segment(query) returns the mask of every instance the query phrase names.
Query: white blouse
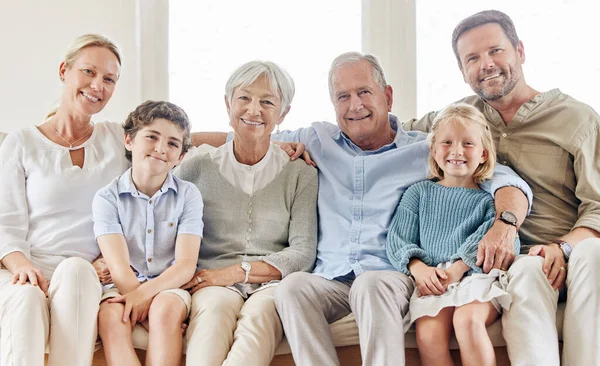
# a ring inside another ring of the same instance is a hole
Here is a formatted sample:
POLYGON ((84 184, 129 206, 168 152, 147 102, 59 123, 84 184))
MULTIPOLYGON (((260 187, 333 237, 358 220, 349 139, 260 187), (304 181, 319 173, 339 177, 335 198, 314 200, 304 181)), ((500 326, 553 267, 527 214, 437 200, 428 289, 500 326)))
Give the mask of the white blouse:
POLYGON ((84 148, 85 155, 82 169, 73 165, 68 148, 59 145, 49 140, 34 126, 10 134, 0 147, 0 259, 15 251, 22 251, 49 279, 58 264, 64 259, 75 256, 83 258, 91 262, 101 253, 94 237, 92 218, 92 201, 96 192, 131 166, 124 154, 123 129, 119 123, 104 122, 96 123, 90 138, 77 148, 84 148))

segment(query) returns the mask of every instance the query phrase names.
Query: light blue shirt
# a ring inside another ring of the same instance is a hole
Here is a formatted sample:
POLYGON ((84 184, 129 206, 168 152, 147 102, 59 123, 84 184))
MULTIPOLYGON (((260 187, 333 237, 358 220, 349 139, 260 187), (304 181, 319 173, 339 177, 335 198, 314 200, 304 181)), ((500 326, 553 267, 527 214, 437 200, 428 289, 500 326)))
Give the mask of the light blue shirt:
MULTIPOLYGON (((390 126, 397 132, 393 142, 374 151, 363 151, 348 138, 336 125, 325 122, 314 122, 311 127, 290 131, 285 131, 272 136, 273 140, 302 142, 319 168, 319 184, 318 205, 319 221, 317 259, 314 273, 328 279, 346 275, 353 271, 355 277, 368 270, 395 270, 386 256, 386 238, 390 221, 401 196, 408 186, 428 178, 427 161, 429 150, 425 133, 407 132, 398 127, 398 119, 390 114, 390 126)), ((498 165, 492 179, 481 185, 484 190, 492 193, 503 186, 515 186, 525 192, 531 202, 532 194, 528 185, 509 168, 498 165)))
POLYGON ((203 235, 203 201, 200 193, 195 185, 180 179, 169 173, 161 188, 151 198, 137 190, 132 181, 131 168, 108 185, 97 192, 94 198, 92 207, 93 211, 94 231, 96 238, 108 234, 123 234, 128 246, 131 266, 139 273, 138 277, 141 281, 158 276, 174 263, 176 238, 180 234, 203 235))

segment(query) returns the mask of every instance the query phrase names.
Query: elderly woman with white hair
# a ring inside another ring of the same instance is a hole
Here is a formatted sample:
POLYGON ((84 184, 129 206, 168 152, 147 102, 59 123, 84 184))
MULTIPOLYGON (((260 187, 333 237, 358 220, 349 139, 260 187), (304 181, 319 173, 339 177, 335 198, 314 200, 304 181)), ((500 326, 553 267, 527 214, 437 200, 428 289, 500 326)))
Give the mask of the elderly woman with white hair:
POLYGON ((204 196, 204 234, 196 275, 186 286, 193 295, 188 331, 187 365, 268 365, 282 337, 282 329, 273 298, 274 288, 282 278, 295 271, 310 271, 315 261, 317 236, 316 204, 318 183, 316 169, 299 160, 291 161, 286 153, 270 141, 271 132, 282 122, 289 111, 294 92, 294 83, 288 73, 272 62, 252 61, 241 66, 230 77, 226 85, 225 102, 233 131, 233 139, 221 147, 186 159, 175 172, 181 177, 196 184, 204 196))

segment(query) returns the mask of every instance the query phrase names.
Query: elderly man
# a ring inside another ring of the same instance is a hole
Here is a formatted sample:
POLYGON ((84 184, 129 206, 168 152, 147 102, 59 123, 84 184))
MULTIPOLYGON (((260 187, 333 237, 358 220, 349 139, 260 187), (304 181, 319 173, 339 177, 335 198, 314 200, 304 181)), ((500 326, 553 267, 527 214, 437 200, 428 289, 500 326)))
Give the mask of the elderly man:
MULTIPOLYGON (((525 58, 524 48, 509 17, 502 12, 491 10, 475 14, 465 19, 455 28, 452 38, 452 46, 464 79, 477 95, 461 100, 477 107, 486 116, 497 147, 498 161, 512 168, 529 183, 534 193, 531 215, 524 222, 519 231, 524 255, 518 256, 508 272, 510 281, 508 290, 513 296, 511 310, 503 315, 503 331, 512 365, 560 365, 556 324, 557 301, 564 300, 565 279, 567 288, 563 330, 563 365, 600 365, 600 238, 600 128, 600 116, 591 108, 556 89, 543 93, 535 90, 524 81, 522 68, 525 58)), ((407 121, 403 128, 428 131, 435 115, 434 111, 420 120, 407 121)))
MULTIPOLYGON (((415 285, 411 278, 395 270, 386 257, 385 242, 389 223, 400 197, 407 187, 427 177, 426 160, 429 151, 424 134, 402 131, 396 117, 390 114, 393 98, 392 88, 387 84, 381 67, 374 56, 348 53, 335 58, 329 76, 330 96, 336 112, 338 126, 324 122, 313 123, 310 127, 278 134, 274 139, 304 143, 319 168, 319 233, 316 265, 313 274, 290 274, 276 289, 275 300, 296 365, 335 365, 339 363, 328 325, 353 311, 358 325, 363 365, 404 365, 404 340, 403 321, 415 285)), ((528 208, 526 196, 512 184, 528 192, 528 187, 508 169, 501 167, 496 172, 495 178, 483 188, 495 194, 498 212, 513 212, 519 225, 528 208)), ((510 226, 500 220, 486 235, 484 247, 491 251, 496 247, 505 248, 500 243, 511 236, 510 226)), ((498 255, 498 263, 507 265, 510 261, 503 248, 498 255)))

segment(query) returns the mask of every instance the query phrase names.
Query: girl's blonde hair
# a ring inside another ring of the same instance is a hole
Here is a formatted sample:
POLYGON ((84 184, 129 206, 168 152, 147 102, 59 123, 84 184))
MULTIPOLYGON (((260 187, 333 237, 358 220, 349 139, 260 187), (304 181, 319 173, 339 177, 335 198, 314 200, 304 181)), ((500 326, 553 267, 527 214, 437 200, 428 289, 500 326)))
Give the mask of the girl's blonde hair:
MULTIPOLYGON (((465 126, 477 126, 480 130, 483 149, 487 151, 487 160, 478 166, 473 175, 474 182, 478 184, 492 177, 496 162, 496 152, 491 133, 484 115, 473 106, 463 103, 456 103, 450 105, 438 113, 433 122, 432 129, 428 137, 430 150, 436 142, 436 137, 439 130, 451 122, 458 122, 465 126)), ((430 152, 428 159, 428 167, 432 178, 444 179, 444 172, 439 166, 430 152)))
MULTIPOLYGON (((77 37, 70 46, 65 56, 64 61, 67 68, 71 67, 78 57, 82 49, 89 47, 100 47, 105 48, 112 52, 117 58, 119 65, 121 65, 121 56, 120 51, 117 45, 105 36, 97 34, 84 34, 84 35, 77 37)), ((46 114, 45 120, 47 120, 54 116, 58 110, 58 105, 46 114)))

